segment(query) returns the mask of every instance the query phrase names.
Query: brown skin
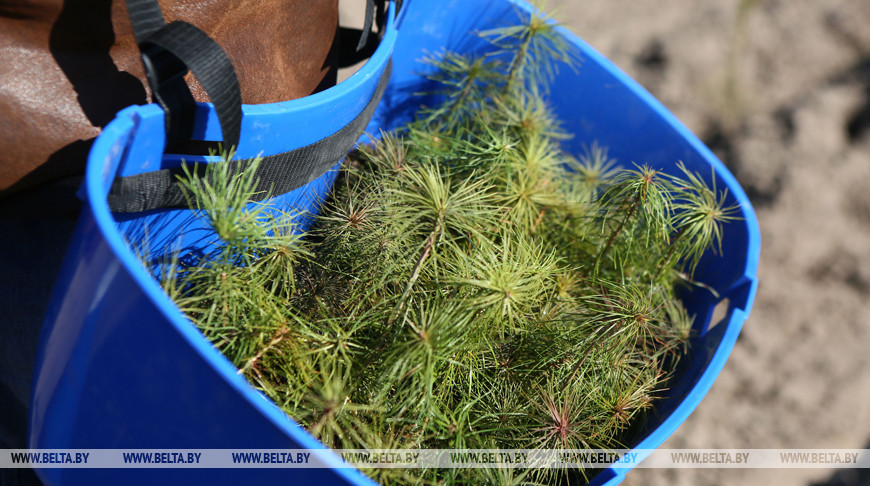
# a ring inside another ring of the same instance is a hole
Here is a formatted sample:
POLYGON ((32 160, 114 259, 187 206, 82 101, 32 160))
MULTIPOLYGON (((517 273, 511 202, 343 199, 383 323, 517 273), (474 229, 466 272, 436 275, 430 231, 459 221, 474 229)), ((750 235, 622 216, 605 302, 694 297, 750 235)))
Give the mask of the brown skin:
MULTIPOLYGON (((86 156, 92 141, 121 108, 151 101, 124 0, 0 0, 0 206, 21 205, 35 194, 58 190, 83 174, 86 156)), ((183 19, 203 30, 220 44, 231 59, 239 78, 243 103, 258 104, 300 98, 327 86, 334 75, 329 56, 338 20, 338 0, 160 0, 166 22, 183 19)), ((187 79, 197 101, 209 101, 199 85, 190 74, 187 79)))

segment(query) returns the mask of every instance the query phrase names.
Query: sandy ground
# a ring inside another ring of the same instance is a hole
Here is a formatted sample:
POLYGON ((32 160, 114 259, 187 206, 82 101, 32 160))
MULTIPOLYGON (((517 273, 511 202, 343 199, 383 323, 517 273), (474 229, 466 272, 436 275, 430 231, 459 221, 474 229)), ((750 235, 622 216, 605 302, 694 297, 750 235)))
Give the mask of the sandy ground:
MULTIPOLYGON (((711 147, 737 177, 757 211, 763 239, 759 291, 753 311, 724 370, 698 409, 662 447, 671 448, 870 448, 870 168, 870 0, 551 0, 549 6, 564 23, 645 86, 711 147)), ((625 485, 801 484, 806 485, 869 485, 870 472, 821 470, 658 470, 648 469, 629 472, 625 485)))

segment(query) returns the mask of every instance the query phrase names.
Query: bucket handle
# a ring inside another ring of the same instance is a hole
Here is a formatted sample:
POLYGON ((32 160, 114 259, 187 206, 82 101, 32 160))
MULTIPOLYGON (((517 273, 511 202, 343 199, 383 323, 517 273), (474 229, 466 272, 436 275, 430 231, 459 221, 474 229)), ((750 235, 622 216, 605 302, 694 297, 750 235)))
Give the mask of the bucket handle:
MULTIPOLYGON (((238 146, 242 114, 239 83, 231 62, 221 47, 205 33, 191 24, 181 21, 166 24, 156 0, 126 0, 135 35, 140 48, 148 79, 155 99, 164 110, 167 142, 186 141, 191 139, 196 105, 183 77, 190 69, 213 101, 226 148, 238 146)), ((263 199, 283 194, 310 182, 323 174, 344 156, 361 134, 371 118, 389 79, 390 67, 388 63, 372 97, 359 115, 347 125, 328 137, 307 146, 287 152, 263 157, 258 169, 261 190, 257 196, 263 199)), ((186 207, 186 198, 177 181, 182 169, 173 168, 116 178, 108 195, 109 208, 114 212, 139 212, 157 209, 186 207)), ((387 13, 386 0, 367 0, 364 30, 340 29, 339 66, 351 65, 371 56, 377 46, 378 35, 372 32, 375 16, 379 25, 385 26, 384 17, 387 13)), ((250 160, 234 160, 232 169, 241 171, 250 160)))

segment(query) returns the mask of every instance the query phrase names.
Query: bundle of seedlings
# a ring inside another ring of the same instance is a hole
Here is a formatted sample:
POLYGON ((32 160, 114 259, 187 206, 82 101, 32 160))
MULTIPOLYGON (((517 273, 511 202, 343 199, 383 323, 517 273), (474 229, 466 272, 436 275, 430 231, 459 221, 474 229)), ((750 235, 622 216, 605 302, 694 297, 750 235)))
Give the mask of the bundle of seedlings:
MULTIPOLYGON (((597 449, 625 447, 631 432, 664 389, 688 343, 692 322, 677 296, 679 285, 692 285, 692 274, 703 253, 720 245, 723 223, 733 218, 734 207, 724 207, 725 196, 689 170, 676 177, 640 164, 620 169, 596 143, 575 159, 559 148, 566 135, 546 102, 546 85, 557 68, 576 65, 576 55, 543 16, 532 13, 522 24, 479 33, 495 45, 495 54, 477 57, 451 53, 430 57, 440 105, 421 109, 415 121, 364 146, 348 160, 319 216, 284 213, 264 203, 250 203, 257 183, 253 170, 233 174, 226 163, 210 164, 205 176, 184 179, 192 210, 215 230, 215 245, 201 258, 168 258, 159 270, 164 289, 207 337, 259 389, 325 445, 343 449, 597 449), (300 223, 313 220, 309 230, 300 233, 300 223)), ((554 469, 396 469, 364 470, 383 484, 427 483, 560 483, 576 476, 576 472, 554 469)))

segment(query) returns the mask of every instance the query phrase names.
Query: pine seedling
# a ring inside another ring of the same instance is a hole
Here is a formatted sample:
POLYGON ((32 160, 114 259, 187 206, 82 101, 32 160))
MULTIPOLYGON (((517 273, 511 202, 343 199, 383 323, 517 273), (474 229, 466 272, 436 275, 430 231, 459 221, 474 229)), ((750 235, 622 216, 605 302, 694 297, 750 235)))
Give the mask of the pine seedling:
POLYGON ((618 172, 615 166, 616 160, 609 157, 607 148, 601 146, 594 141, 591 145, 584 147, 584 153, 580 155, 578 160, 570 163, 571 168, 577 175, 569 180, 570 185, 578 187, 578 193, 584 195, 579 199, 590 202, 596 199, 601 189, 610 185, 613 178, 618 172))
POLYGON ((179 179, 189 206, 195 210, 195 214, 206 221, 221 241, 217 246, 227 253, 222 256, 228 263, 249 264, 263 251, 268 251, 270 246, 267 242, 275 238, 280 239, 284 232, 279 229, 278 236, 274 234, 272 224, 280 220, 273 217, 265 205, 251 202, 257 197, 261 195, 257 189, 256 169, 261 159, 252 160, 249 170, 236 171, 231 161, 233 153, 224 154, 224 161, 205 165, 202 177, 195 176, 201 169, 197 166, 182 165, 184 176, 179 179))
POLYGON ((525 236, 506 233, 501 238, 499 243, 480 248, 459 265, 451 282, 468 287, 471 291, 469 302, 472 306, 482 309, 484 318, 490 319, 497 328, 512 325, 539 308, 542 302, 542 297, 551 290, 558 268, 553 254, 525 236))
POLYGON ((716 179, 714 173, 712 186, 708 186, 697 173, 687 170, 683 164, 679 163, 679 167, 686 178, 673 177, 673 181, 675 197, 673 226, 677 234, 672 239, 667 253, 660 263, 660 268, 665 268, 671 264, 671 259, 676 255, 680 255, 684 260, 689 275, 693 274, 703 254, 711 247, 721 253, 721 247, 723 231, 723 224, 738 219, 735 215, 738 209, 736 205, 726 205, 727 191, 717 192, 716 187, 716 179))
MULTIPOLYGON (((609 235, 595 259, 593 277, 597 278, 605 258, 620 238, 628 251, 637 251, 638 245, 645 247, 668 238, 671 231, 672 187, 669 180, 659 171, 645 166, 636 166, 636 170, 625 170, 615 176, 612 183, 603 194, 599 201, 600 219, 602 226, 609 235), (638 242, 637 236, 644 238, 638 242)), ((611 262, 619 269, 619 259, 611 258, 611 262)), ((620 278, 624 276, 624 272, 619 272, 620 278)))
POLYGON ((454 132, 471 116, 491 101, 491 93, 504 82, 499 69, 499 62, 492 59, 468 56, 452 52, 445 52, 437 56, 428 56, 422 60, 436 69, 428 76, 439 88, 431 94, 444 99, 436 108, 423 110, 419 118, 423 125, 431 131, 454 132))
POLYGON ((486 38, 499 49, 493 54, 506 54, 512 59, 507 70, 507 89, 515 88, 520 85, 548 83, 558 71, 560 64, 575 68, 579 63, 579 57, 576 49, 568 43, 565 37, 558 32, 558 24, 548 18, 537 8, 528 14, 517 12, 522 22, 515 25, 501 27, 480 32, 481 36, 486 38))
POLYGON ((406 315, 402 333, 384 361, 391 366, 382 373, 385 388, 383 392, 385 402, 391 401, 400 405, 402 410, 415 410, 423 417, 428 417, 434 405, 433 397, 437 382, 450 356, 464 351, 470 342, 474 342, 472 336, 478 332, 474 322, 475 314, 464 306, 436 298, 430 301, 420 303, 415 310, 406 315))
POLYGON ((565 170, 561 167, 562 159, 550 140, 535 137, 527 140, 517 152, 507 159, 497 179, 501 187, 503 204, 509 208, 511 220, 529 233, 535 233, 540 222, 546 211, 561 207, 564 203, 564 198, 559 189, 560 178, 565 170))
POLYGON ((376 407, 355 403, 352 397, 355 387, 353 382, 351 369, 323 359, 319 364, 315 380, 308 387, 308 391, 304 396, 302 402, 296 407, 294 415, 302 424, 307 426, 310 432, 328 447, 337 448, 348 448, 365 447, 371 435, 368 425, 367 417, 376 407))
MULTIPOLYGON (((533 404, 532 423, 538 425, 530 430, 533 445, 537 448, 544 449, 582 449, 587 447, 586 439, 590 434, 589 425, 586 421, 587 413, 585 395, 583 388, 574 386, 565 389, 564 383, 555 384, 555 379, 550 379, 545 386, 537 386, 529 402, 533 404)), ((571 380, 570 385, 576 384, 571 380)))
POLYGON ((515 138, 526 141, 533 139, 539 140, 543 139, 553 142, 567 139, 571 137, 563 129, 560 122, 548 105, 541 87, 535 85, 507 97, 503 96, 494 97, 486 113, 489 117, 486 122, 508 129, 515 138))

